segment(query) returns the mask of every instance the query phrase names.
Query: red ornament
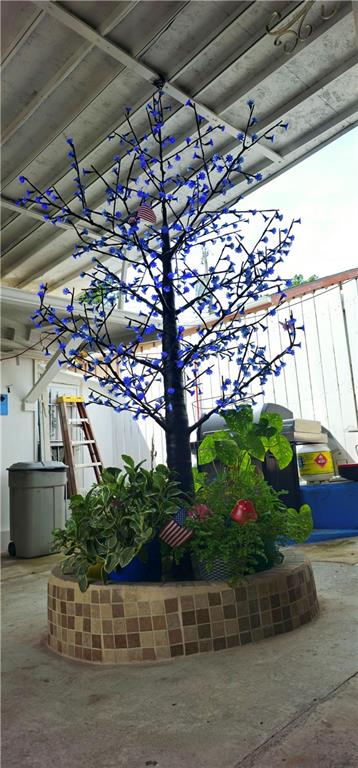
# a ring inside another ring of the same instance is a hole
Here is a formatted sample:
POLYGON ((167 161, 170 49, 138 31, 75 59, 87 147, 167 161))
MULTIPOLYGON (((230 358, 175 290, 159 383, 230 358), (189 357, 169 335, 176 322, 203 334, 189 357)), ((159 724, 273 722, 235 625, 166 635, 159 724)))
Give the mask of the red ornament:
POLYGON ((208 505, 202 504, 196 504, 189 512, 189 517, 203 521, 207 516, 211 516, 213 514, 212 513, 207 506, 208 505))
POLYGON ((253 503, 249 500, 240 499, 236 504, 231 513, 231 518, 236 522, 242 525, 250 521, 256 521, 258 517, 253 503))

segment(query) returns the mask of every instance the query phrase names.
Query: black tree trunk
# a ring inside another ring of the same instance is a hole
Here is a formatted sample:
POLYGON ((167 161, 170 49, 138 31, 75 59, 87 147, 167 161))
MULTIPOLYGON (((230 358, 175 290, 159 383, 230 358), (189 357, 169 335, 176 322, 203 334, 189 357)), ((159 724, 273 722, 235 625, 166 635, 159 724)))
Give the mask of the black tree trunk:
POLYGON ((172 279, 168 276, 172 270, 169 239, 165 245, 162 256, 163 260, 163 336, 162 349, 165 354, 164 361, 164 381, 165 395, 167 464, 169 468, 173 472, 179 483, 182 491, 189 500, 193 497, 192 456, 191 455, 189 425, 184 391, 182 370, 178 365, 180 347, 177 332, 177 321, 175 309, 175 300, 172 279))

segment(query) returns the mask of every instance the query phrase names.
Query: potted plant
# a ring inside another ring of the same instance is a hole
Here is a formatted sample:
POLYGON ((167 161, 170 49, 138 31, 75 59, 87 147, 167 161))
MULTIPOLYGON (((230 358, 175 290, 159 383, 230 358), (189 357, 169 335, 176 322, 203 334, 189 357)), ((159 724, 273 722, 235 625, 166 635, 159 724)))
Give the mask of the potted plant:
POLYGON ((268 568, 283 561, 283 556, 279 547, 289 541, 303 542, 312 532, 311 509, 304 504, 299 511, 285 506, 280 494, 267 483, 254 463, 253 458, 263 459, 269 449, 276 457, 280 467, 286 466, 292 459, 292 450, 286 438, 281 434, 282 421, 277 414, 263 414, 258 424, 253 423, 251 407, 246 406, 238 411, 222 413, 229 429, 218 432, 205 438, 199 449, 199 463, 221 462, 214 479, 209 479, 205 472, 195 472, 196 495, 194 504, 189 511, 186 524, 194 535, 185 546, 193 556, 199 578, 223 579, 233 584, 247 574, 268 568))
POLYGON ((54 529, 54 551, 61 551, 66 556, 61 565, 63 573, 73 573, 82 591, 86 590, 91 579, 137 581, 158 581, 161 576, 161 564, 158 533, 180 507, 180 491, 176 482, 172 480, 169 470, 163 465, 158 465, 155 469, 147 470, 142 466, 143 462, 136 465, 131 457, 123 454, 124 469, 111 468, 104 471, 100 483, 93 486, 85 496, 80 495, 72 496, 70 504, 72 515, 66 522, 64 529, 54 529))

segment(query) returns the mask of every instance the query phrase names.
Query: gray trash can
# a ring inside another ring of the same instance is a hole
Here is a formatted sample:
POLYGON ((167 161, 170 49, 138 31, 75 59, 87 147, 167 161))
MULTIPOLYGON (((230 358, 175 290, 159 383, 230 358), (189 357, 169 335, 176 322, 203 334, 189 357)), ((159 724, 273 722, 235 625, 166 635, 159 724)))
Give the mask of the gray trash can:
POLYGON ((61 462, 21 462, 13 464, 8 470, 9 474, 10 502, 10 535, 11 539, 8 549, 10 555, 26 558, 36 557, 49 554, 51 550, 52 532, 55 527, 63 528, 65 521, 65 501, 67 480, 66 465, 61 462))

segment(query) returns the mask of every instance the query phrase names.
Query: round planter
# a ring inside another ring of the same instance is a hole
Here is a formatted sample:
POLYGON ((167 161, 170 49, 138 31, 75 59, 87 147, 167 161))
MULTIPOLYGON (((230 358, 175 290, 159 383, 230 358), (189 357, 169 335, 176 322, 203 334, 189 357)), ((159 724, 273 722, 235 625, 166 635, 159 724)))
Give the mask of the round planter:
POLYGON ((234 590, 225 583, 218 581, 139 584, 92 584, 85 593, 81 593, 76 582, 71 577, 62 575, 57 565, 51 573, 48 586, 48 642, 51 649, 65 657, 96 663, 120 663, 167 660, 177 657, 232 648, 293 630, 310 621, 319 611, 313 573, 309 561, 290 549, 282 564, 271 569, 250 576, 234 590))
POLYGON ((127 582, 131 583, 146 582, 157 582, 161 580, 162 571, 161 564, 160 542, 158 538, 143 546, 146 557, 146 561, 137 556, 125 567, 117 571, 113 571, 109 576, 109 581, 114 582, 127 582))

